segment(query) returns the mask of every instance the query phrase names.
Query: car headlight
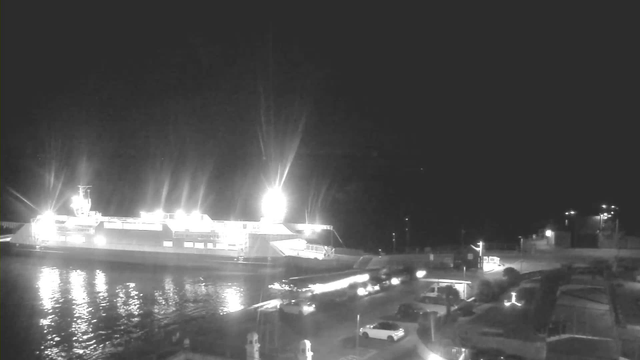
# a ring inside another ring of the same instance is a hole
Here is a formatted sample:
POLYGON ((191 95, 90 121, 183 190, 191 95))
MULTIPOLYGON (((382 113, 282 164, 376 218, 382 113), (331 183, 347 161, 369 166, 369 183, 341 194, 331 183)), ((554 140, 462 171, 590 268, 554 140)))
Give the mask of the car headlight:
POLYGON ((424 270, 418 270, 416 273, 416 277, 418 278, 422 278, 428 273, 424 270))
POLYGON ((395 278, 392 278, 390 282, 391 282, 392 285, 397 285, 401 282, 400 281, 399 279, 394 277, 395 278))

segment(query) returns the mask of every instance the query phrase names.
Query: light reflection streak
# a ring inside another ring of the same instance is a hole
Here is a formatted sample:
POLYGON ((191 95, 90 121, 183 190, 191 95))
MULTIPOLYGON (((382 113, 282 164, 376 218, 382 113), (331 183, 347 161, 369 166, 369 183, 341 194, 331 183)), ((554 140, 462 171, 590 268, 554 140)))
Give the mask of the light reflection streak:
POLYGON ((118 312, 122 317, 126 317, 129 315, 138 315, 142 311, 141 306, 140 293, 136 291, 135 287, 136 283, 128 283, 124 285, 120 285, 116 288, 117 298, 116 302, 117 306, 118 312))
POLYGON ((164 289, 154 291, 154 312, 157 317, 163 318, 167 315, 172 313, 176 311, 179 298, 172 278, 169 277, 164 279, 164 289))
POLYGON ((75 334, 73 347, 75 353, 83 354, 87 354, 91 346, 87 341, 92 337, 92 333, 90 325, 91 318, 89 313, 90 309, 88 301, 86 281, 87 277, 85 272, 80 270, 73 270, 70 275, 71 295, 74 303, 73 307, 74 315, 72 330, 75 334))
POLYGON ((244 308, 243 303, 243 289, 239 287, 235 286, 227 286, 223 291, 223 296, 225 301, 225 305, 221 307, 221 313, 229 313, 239 311, 244 308))
POLYGON ((60 290, 60 274, 59 270, 54 268, 44 267, 41 272, 38 284, 39 292, 44 310, 48 313, 52 310, 55 299, 59 296, 60 290))
POLYGON ((61 278, 59 269, 47 267, 43 267, 38 282, 39 294, 41 298, 42 306, 45 313, 44 317, 40 319, 40 324, 43 328, 45 339, 42 344, 41 350, 45 358, 64 358, 64 353, 59 349, 58 344, 60 338, 53 320, 59 320, 57 315, 60 304, 61 278))
POLYGON ((95 289, 98 295, 98 302, 101 309, 105 308, 108 304, 108 297, 106 277, 105 273, 100 270, 96 270, 95 279, 95 289))

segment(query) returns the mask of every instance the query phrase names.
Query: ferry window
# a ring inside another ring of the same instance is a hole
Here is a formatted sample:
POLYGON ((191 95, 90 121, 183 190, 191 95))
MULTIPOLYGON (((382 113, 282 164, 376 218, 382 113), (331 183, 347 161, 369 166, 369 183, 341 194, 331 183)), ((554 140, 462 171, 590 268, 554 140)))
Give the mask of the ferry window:
POLYGON ((192 248, 194 247, 194 243, 190 241, 186 242, 184 242, 184 247, 187 248, 192 248))
POLYGON ((214 249, 214 244, 212 243, 207 243, 207 249, 214 249))
POLYGON ((204 243, 202 242, 198 242, 196 243, 195 244, 195 248, 202 249, 204 249, 204 243))
POLYGON ((163 246, 166 247, 173 247, 173 241, 163 241, 163 246))

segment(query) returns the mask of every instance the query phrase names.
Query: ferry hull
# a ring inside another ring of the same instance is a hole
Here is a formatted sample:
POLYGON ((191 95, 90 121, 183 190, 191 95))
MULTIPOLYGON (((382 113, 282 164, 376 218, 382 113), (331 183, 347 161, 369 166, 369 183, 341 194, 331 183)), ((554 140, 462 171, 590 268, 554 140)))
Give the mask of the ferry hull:
POLYGON ((208 268, 217 271, 227 273, 251 274, 258 273, 275 273, 284 272, 287 268, 285 258, 267 258, 237 259, 225 257, 220 257, 204 254, 170 253, 143 251, 85 248, 25 245, 21 244, 12 244, 10 254, 15 255, 35 256, 47 258, 63 258, 75 260, 85 260, 103 262, 115 262, 137 264, 151 266, 188 267, 208 268))
POLYGON ((20 244, 5 244, 3 254, 69 259, 76 261, 89 261, 127 263, 149 266, 183 267, 206 268, 225 274, 272 274, 284 277, 319 274, 351 269, 358 258, 350 257, 319 260, 295 257, 253 258, 246 258, 242 259, 219 256, 213 256, 208 254, 170 253, 158 252, 68 247, 39 246, 20 244))

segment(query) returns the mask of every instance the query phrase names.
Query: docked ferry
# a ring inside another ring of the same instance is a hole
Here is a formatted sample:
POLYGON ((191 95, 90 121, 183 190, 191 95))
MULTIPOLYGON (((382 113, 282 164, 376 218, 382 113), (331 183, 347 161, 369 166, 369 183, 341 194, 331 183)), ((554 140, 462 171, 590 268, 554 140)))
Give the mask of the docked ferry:
POLYGON ((326 243, 335 235, 332 226, 327 225, 279 223, 271 221, 228 221, 212 220, 208 215, 197 212, 189 214, 179 210, 175 213, 153 212, 142 212, 139 217, 118 217, 106 216, 91 210, 91 200, 87 187, 80 187, 79 194, 73 197, 71 205, 75 216, 59 215, 49 212, 38 216, 12 236, 11 242, 15 249, 47 254, 55 254, 89 259, 175 266, 207 266, 231 272, 249 272, 271 270, 275 271, 293 267, 334 267, 334 248, 326 243))

